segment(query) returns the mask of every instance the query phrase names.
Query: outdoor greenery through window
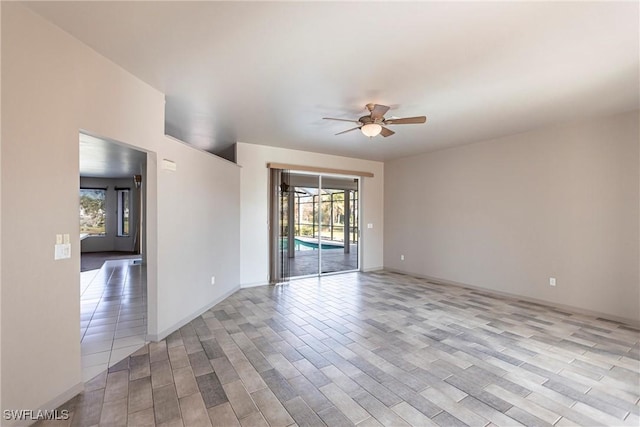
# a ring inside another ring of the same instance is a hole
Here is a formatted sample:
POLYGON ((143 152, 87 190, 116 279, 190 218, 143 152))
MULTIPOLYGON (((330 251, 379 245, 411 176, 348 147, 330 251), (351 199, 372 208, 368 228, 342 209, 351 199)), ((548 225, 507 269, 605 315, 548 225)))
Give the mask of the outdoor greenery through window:
POLYGON ((105 224, 106 220, 106 210, 105 206, 106 196, 106 189, 80 189, 80 233, 85 233, 94 236, 102 236, 106 234, 105 224))
MULTIPOLYGON (((320 195, 309 193, 316 189, 304 189, 300 193, 307 192, 308 194, 296 194, 294 213, 296 235, 307 237, 318 237, 319 233, 322 238, 334 241, 344 241, 345 211, 345 192, 341 190, 323 190, 327 192, 320 195), (319 224, 320 215, 323 223, 319 224)), ((357 197, 357 191, 349 191, 350 213, 350 243, 356 243, 358 239, 357 197)))
POLYGON ((129 236, 130 224, 130 211, 129 207, 130 203, 130 189, 117 189, 118 205, 118 236, 129 236))

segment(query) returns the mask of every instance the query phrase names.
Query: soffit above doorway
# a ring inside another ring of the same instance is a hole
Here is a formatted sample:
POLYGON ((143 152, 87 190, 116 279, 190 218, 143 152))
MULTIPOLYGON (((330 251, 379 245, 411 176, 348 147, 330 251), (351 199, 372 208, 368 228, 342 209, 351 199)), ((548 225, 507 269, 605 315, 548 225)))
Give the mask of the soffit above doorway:
POLYGON ((81 177, 106 178, 129 178, 135 175, 143 174, 143 166, 146 161, 146 153, 131 148, 121 144, 81 133, 79 140, 79 165, 81 177))

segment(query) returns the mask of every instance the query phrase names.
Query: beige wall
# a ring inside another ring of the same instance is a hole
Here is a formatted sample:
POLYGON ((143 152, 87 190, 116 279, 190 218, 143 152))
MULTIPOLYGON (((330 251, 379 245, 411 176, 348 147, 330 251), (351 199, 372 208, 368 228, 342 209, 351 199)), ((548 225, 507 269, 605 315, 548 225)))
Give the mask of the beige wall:
MULTIPOLYGON (((2 317, 1 313, 2 301, 2 252, 2 246, 0 243, 0 409, 4 408, 2 398, 2 368, 1 370, 2 362, 2 317)), ((0 102, 0 236, 2 236, 2 165, 2 117, 2 102, 0 102)), ((2 38, 1 33, 2 23, 2 8, 0 5, 0 47, 2 44, 2 38)), ((2 56, 0 53, 0 82, 2 81, 2 56)), ((2 99, 2 84, 0 83, 0 99, 2 99)))
POLYGON ((636 321, 640 320, 639 243, 639 128, 638 111, 613 117, 596 119, 396 160, 385 163, 385 267, 392 269, 570 306, 636 321), (550 287, 550 276, 557 278, 557 287, 550 287))
POLYGON ((383 264, 383 197, 384 165, 380 162, 371 161, 306 152, 244 143, 237 143, 237 163, 242 167, 241 172, 241 286, 264 284, 268 283, 269 265, 268 218, 268 170, 265 164, 272 162, 370 172, 374 174, 374 178, 363 178, 361 186, 361 220, 362 224, 361 235, 362 269, 365 271, 381 269, 383 264), (365 228, 367 223, 374 224, 372 229, 365 228))
POLYGON ((148 86, 20 5, 2 1, 2 125, 1 186, 2 206, 1 265, 2 409, 26 409, 51 408, 81 388, 79 288, 80 249, 78 223, 79 131, 115 140, 147 152, 147 265, 149 304, 148 330, 152 337, 159 338, 225 296, 239 281, 239 168, 235 165, 164 136, 164 95, 148 86), (70 233, 72 243, 72 259, 53 261, 55 234, 70 233), (157 164, 164 158, 174 160, 178 166, 176 173, 163 170, 157 164), (211 275, 216 275, 216 286, 210 284, 211 275))

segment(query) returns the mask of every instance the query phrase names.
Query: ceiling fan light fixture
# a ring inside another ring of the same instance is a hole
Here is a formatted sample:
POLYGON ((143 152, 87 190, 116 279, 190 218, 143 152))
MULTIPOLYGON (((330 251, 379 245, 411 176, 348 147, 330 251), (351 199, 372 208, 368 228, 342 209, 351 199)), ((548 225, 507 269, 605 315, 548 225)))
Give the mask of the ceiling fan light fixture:
POLYGON ((395 132, 386 126, 390 125, 421 124, 426 122, 426 117, 422 116, 399 118, 392 118, 386 119, 384 116, 390 107, 378 104, 367 104, 367 108, 371 114, 363 116, 356 120, 351 120, 340 118, 323 117, 324 120, 329 120, 350 122, 354 122, 357 126, 337 133, 334 135, 340 135, 360 129, 363 134, 370 138, 380 135, 386 138, 395 134, 395 132))
POLYGON ((380 134, 382 130, 382 126, 380 124, 374 123, 370 123, 363 125, 361 128, 362 133, 366 136, 370 138, 372 138, 380 134))

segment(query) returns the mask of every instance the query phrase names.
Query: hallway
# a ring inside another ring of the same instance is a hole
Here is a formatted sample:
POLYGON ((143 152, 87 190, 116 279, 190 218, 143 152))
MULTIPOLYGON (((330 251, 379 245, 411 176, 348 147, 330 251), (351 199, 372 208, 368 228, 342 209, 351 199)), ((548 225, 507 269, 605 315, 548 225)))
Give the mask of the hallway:
POLYGON ((87 381, 136 351, 145 344, 146 328, 146 288, 144 267, 130 259, 123 260, 110 260, 105 262, 101 269, 81 272, 81 344, 83 380, 87 381))

